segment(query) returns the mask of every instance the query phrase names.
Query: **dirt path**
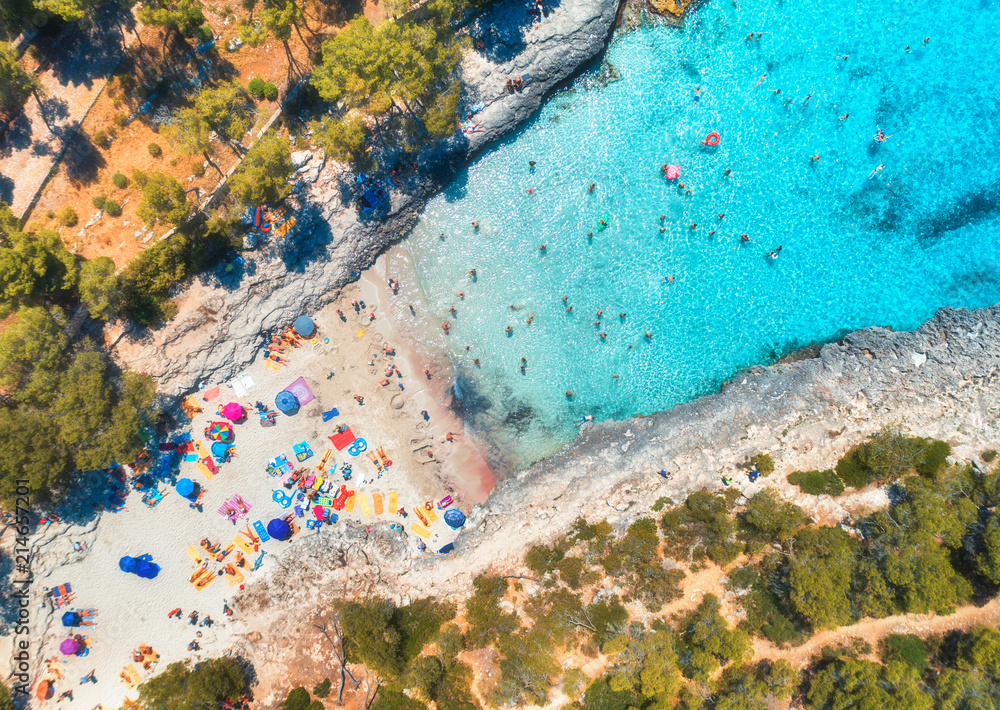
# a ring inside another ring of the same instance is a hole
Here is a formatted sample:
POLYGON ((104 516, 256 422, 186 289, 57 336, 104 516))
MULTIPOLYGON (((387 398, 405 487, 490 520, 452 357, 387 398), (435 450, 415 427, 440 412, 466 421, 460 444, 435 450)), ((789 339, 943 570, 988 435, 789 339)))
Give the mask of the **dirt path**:
POLYGON ((755 639, 753 643, 754 658, 785 659, 797 667, 804 666, 825 647, 839 645, 853 638, 860 638, 875 647, 880 640, 891 634, 911 633, 923 636, 957 630, 963 630, 980 625, 998 626, 1000 622, 1000 596, 982 607, 967 606, 959 608, 957 612, 948 616, 909 614, 877 619, 867 619, 857 624, 819 633, 813 636, 802 646, 789 649, 780 649, 765 640, 755 639))

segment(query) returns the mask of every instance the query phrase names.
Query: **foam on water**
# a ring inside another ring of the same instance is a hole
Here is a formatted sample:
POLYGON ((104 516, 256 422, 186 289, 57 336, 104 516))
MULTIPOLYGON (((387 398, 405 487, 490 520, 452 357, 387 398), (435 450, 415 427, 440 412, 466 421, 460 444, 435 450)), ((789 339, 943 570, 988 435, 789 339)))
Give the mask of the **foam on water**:
POLYGON ((734 372, 796 347, 872 324, 911 329, 942 306, 978 307, 1000 301, 1000 202, 997 7, 985 0, 939 3, 791 1, 754 8, 717 0, 698 9, 684 30, 661 28, 628 32, 607 53, 622 79, 591 91, 579 85, 551 99, 530 125, 477 160, 432 202, 406 245, 413 258, 435 347, 446 349, 456 366, 456 388, 474 426, 511 454, 510 464, 522 465, 550 453, 574 436, 578 417, 619 418, 658 411, 713 390, 734 372), (662 163, 679 163, 689 195, 661 176, 662 163), (700 143, 711 130, 721 133, 721 145, 711 150, 700 143), (878 125, 891 137, 880 145, 871 140, 878 125), (760 42, 744 42, 750 31, 764 33, 760 42), (444 319, 452 322, 450 337, 438 327, 444 319), (610 226, 598 232, 597 220, 606 215, 610 226), (781 244, 777 261, 765 256, 781 244))

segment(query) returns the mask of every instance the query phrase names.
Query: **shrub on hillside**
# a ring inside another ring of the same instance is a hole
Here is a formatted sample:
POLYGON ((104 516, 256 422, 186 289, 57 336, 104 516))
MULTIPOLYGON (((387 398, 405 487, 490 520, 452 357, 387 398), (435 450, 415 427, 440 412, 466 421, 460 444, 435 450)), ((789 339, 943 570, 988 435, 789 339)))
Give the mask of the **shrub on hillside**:
POLYGON ((774 463, 770 454, 765 452, 766 453, 758 453, 750 459, 750 466, 758 471, 762 475, 766 476, 774 471, 774 463))
POLYGON ((115 187, 120 189, 124 189, 128 184, 128 179, 123 173, 117 172, 112 175, 111 180, 115 187))
POLYGON ((106 200, 103 205, 104 213, 111 217, 118 217, 122 214, 122 209, 118 202, 111 200, 106 200))
POLYGON ((932 477, 942 469, 951 451, 948 442, 916 437, 906 437, 891 429, 885 429, 847 453, 837 464, 836 472, 845 485, 858 488, 877 482, 881 483, 901 477, 915 470, 923 476, 932 477))
POLYGON ((62 225, 66 227, 74 227, 78 222, 78 215, 71 207, 67 206, 59 209, 56 214, 57 221, 62 225))
POLYGON ((148 180, 148 175, 143 171, 138 169, 134 169, 132 173, 132 181, 136 183, 137 186, 141 188, 145 186, 148 180))
POLYGON ((275 101, 278 97, 278 88, 274 83, 270 82, 265 82, 263 89, 263 93, 264 97, 269 101, 275 101))
POLYGON ((106 148, 110 145, 111 141, 110 136, 103 130, 97 130, 93 135, 93 142, 97 145, 102 148, 106 148))
POLYGON ((92 203, 95 208, 99 209, 103 209, 107 199, 104 195, 95 195, 92 199, 92 203))
POLYGON ((915 634, 893 634, 880 641, 879 649, 883 662, 887 663, 891 661, 901 661, 911 666, 921 674, 927 669, 931 652, 926 642, 915 634))
POLYGON ((807 471, 797 471, 787 475, 787 480, 794 485, 798 486, 802 492, 812 495, 826 495, 837 496, 844 492, 844 484, 832 469, 827 469, 822 471, 815 470, 807 471))
POLYGON ((162 149, 156 142, 152 142, 148 144, 147 149, 149 153, 152 157, 157 158, 162 155, 162 149))
POLYGON ((247 89, 251 96, 259 100, 263 98, 265 81, 259 77, 254 77, 248 82, 247 89))

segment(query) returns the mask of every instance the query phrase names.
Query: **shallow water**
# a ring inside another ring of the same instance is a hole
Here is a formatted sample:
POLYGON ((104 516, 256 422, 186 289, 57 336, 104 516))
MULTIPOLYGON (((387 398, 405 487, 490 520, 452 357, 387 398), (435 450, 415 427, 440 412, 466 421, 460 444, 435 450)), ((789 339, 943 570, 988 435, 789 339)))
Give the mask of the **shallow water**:
POLYGON ((873 324, 912 329, 942 306, 978 307, 1000 301, 1000 203, 997 5, 986 0, 872 4, 810 0, 741 8, 728 0, 702 5, 684 29, 647 29, 624 34, 607 52, 622 79, 590 90, 591 76, 549 101, 531 125, 478 159, 427 207, 423 219, 405 245, 415 264, 432 346, 445 349, 455 364, 456 386, 472 425, 511 455, 509 465, 523 465, 552 452, 575 436, 578 417, 621 418, 658 411, 708 392, 741 368, 771 359, 789 349, 873 324), (687 193, 660 175, 663 162, 680 164, 687 193), (722 136, 716 149, 700 143, 711 130, 722 136), (881 145, 872 139, 878 126, 890 137, 881 145), (764 33, 760 42, 744 42, 750 31, 764 33), (779 259, 765 256, 781 245, 779 259), (451 320, 450 336, 439 327, 451 320))

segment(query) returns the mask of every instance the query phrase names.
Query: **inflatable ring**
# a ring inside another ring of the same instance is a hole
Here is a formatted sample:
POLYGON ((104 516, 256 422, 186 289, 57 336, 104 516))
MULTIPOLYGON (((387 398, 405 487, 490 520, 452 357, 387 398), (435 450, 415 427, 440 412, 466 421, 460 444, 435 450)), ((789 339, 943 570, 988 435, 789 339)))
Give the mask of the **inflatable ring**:
POLYGON ((358 453, 366 451, 367 447, 367 443, 365 439, 361 438, 357 438, 353 444, 358 447, 358 453))
POLYGON ((721 140, 721 137, 719 133, 713 131, 708 134, 702 144, 709 147, 713 147, 718 146, 721 140))
POLYGON ((314 338, 311 339, 311 344, 316 344, 318 343, 318 339, 314 337, 314 338))
POLYGON ((328 337, 324 337, 323 341, 326 345, 327 344, 330 342, 328 337))
POLYGON ((429 511, 433 510, 433 506, 431 502, 429 501, 425 503, 424 508, 424 509, 429 511))

